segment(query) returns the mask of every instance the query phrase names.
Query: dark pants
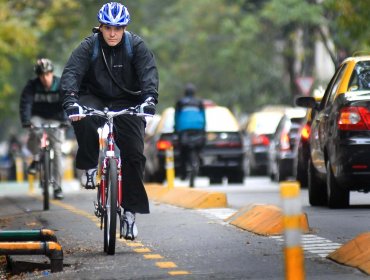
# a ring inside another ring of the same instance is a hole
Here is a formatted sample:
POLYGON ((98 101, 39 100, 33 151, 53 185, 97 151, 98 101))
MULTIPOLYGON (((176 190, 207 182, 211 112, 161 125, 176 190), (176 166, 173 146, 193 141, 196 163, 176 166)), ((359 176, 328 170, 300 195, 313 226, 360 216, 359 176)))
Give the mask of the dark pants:
MULTIPOLYGON (((123 198, 122 207, 131 211, 138 213, 149 213, 149 204, 148 199, 143 182, 143 174, 146 160, 143 154, 144 146, 145 121, 143 118, 129 115, 122 115, 114 118, 114 130, 115 140, 120 152, 122 163, 123 198)), ((99 149, 99 136, 97 130, 104 125, 104 119, 96 116, 92 117, 86 117, 79 121, 73 123, 73 125, 79 147, 77 152, 76 161, 76 167, 79 169, 89 169, 94 168, 98 165, 99 149)), ((79 104, 98 109, 103 109, 104 105, 115 112, 126 107, 118 102, 103 103, 101 100, 93 96, 81 96, 79 104)))
POLYGON ((197 154, 200 154, 205 144, 206 139, 205 132, 206 131, 200 130, 188 130, 184 131, 178 132, 180 152, 180 173, 181 179, 185 179, 187 176, 187 162, 189 161, 189 157, 191 153, 191 151, 195 150, 197 154))

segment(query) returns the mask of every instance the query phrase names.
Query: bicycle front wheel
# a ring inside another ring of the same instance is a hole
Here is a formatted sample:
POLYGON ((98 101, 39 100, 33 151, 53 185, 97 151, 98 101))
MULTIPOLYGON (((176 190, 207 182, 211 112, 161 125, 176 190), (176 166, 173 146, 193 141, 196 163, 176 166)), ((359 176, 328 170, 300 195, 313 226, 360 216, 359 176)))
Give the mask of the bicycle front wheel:
POLYGON ((118 181, 117 164, 116 160, 112 158, 109 161, 109 167, 107 171, 106 178, 107 182, 106 183, 106 210, 104 216, 104 248, 107 254, 111 255, 115 254, 116 233, 117 215, 118 215, 117 210, 118 205, 117 204, 117 186, 118 181))
POLYGON ((49 210, 49 192, 50 172, 50 156, 49 151, 45 150, 44 150, 41 155, 40 166, 40 171, 39 175, 40 179, 40 184, 43 195, 43 209, 45 210, 49 210))

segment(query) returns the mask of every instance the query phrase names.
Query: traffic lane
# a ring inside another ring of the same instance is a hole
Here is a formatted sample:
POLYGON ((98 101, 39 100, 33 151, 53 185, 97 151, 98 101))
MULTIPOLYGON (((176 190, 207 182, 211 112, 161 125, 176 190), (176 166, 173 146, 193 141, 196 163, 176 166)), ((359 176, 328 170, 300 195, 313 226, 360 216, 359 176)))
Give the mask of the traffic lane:
MULTIPOLYGON (((301 198, 302 212, 307 214, 310 227, 313 229, 313 232, 321 235, 326 238, 344 242, 352 239, 359 234, 365 232, 369 232, 370 216, 368 213, 370 206, 370 193, 351 192, 350 197, 350 206, 346 209, 330 209, 327 207, 314 207, 309 204, 308 199, 308 193, 307 189, 301 189, 301 198)), ((280 194, 280 187, 278 183, 272 181, 267 177, 255 177, 246 177, 244 185, 238 184, 222 185, 210 187, 207 189, 222 192, 226 192, 228 203, 229 208, 240 209, 251 204, 270 204, 282 207, 282 200, 280 194)))
MULTIPOLYGON (((270 238, 258 236, 223 223, 219 220, 211 219, 200 214, 200 210, 189 210, 155 203, 151 203, 152 214, 148 215, 138 215, 139 237, 138 241, 132 244, 120 241, 117 242, 117 252, 115 256, 107 256, 102 252, 103 236, 96 224, 97 219, 91 220, 92 208, 92 201, 95 197, 94 193, 85 191, 81 194, 70 196, 66 195, 66 200, 58 206, 52 204, 51 210, 47 212, 40 211, 42 202, 26 197, 18 203, 28 212, 22 215, 18 212, 16 221, 19 228, 39 228, 45 226, 55 230, 59 241, 63 247, 65 268, 63 272, 53 274, 52 278, 58 279, 72 278, 77 276, 86 279, 104 279, 109 274, 109 278, 126 279, 140 279, 144 278, 163 279, 171 278, 170 272, 187 272, 183 277, 190 279, 284 279, 282 248, 281 244, 270 238), (156 265, 160 262, 176 264, 176 268, 160 268, 156 265), (146 255, 162 256, 162 259, 147 259, 146 255), (147 248, 151 252, 141 253, 134 250, 147 248)), ((352 279, 363 279, 363 275, 356 270, 340 266, 330 261, 310 256, 306 261, 306 273, 309 279, 348 279, 350 274, 352 279)), ((26 260, 34 259, 39 257, 27 255, 26 260)))

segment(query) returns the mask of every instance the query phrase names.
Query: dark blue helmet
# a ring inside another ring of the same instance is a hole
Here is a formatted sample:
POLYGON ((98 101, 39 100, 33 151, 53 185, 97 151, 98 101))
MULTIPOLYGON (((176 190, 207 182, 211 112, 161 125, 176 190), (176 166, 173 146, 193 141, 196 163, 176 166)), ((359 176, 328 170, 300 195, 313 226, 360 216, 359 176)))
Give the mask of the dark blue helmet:
POLYGON ((115 2, 109 2, 111 3, 104 4, 97 14, 98 21, 102 24, 104 24, 112 26, 125 26, 129 24, 130 20, 130 16, 128 11, 126 7, 123 5, 119 3, 115 2))

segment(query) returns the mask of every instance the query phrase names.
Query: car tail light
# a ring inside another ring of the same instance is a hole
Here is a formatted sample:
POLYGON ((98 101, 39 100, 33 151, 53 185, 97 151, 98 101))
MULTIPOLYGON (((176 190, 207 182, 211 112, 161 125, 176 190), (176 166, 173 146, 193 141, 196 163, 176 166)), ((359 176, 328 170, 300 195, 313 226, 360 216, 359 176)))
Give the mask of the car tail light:
POLYGON ((157 140, 156 148, 157 146, 157 150, 166 150, 172 146, 172 142, 167 140, 159 140, 158 142, 157 140))
POLYGON ((289 150, 290 148, 290 139, 288 133, 285 132, 281 134, 280 139, 280 150, 284 151, 285 150, 289 150))
POLYGON ((345 107, 340 110, 340 112, 338 120, 338 128, 341 130, 366 130, 369 128, 370 120, 370 113, 367 108, 363 107, 345 107))
POLYGON ((265 135, 254 135, 252 138, 252 145, 261 145, 268 146, 270 142, 269 138, 265 135))
POLYGON ((306 124, 305 124, 301 131, 301 138, 305 140, 306 140, 309 138, 311 127, 310 129, 310 125, 306 124))
POLYGON ((367 169, 368 167, 368 165, 364 164, 355 164, 357 165, 352 165, 352 168, 355 169, 359 170, 360 168, 360 170, 363 169, 367 169))
POLYGON ((242 143, 238 141, 227 142, 225 141, 222 141, 214 143, 214 146, 221 148, 223 147, 227 148, 225 147, 234 148, 238 148, 242 147, 242 143))

